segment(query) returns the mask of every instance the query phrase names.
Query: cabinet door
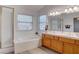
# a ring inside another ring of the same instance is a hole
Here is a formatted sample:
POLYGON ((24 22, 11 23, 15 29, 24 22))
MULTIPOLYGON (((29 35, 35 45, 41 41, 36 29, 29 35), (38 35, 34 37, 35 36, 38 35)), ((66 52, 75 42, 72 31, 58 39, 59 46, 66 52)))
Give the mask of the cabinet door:
POLYGON ((51 49, 56 50, 57 49, 56 46, 57 43, 56 40, 52 39, 51 42, 51 49))
POLYGON ((61 53, 64 51, 62 50, 63 48, 63 43, 60 41, 56 40, 52 40, 51 43, 51 49, 52 49, 61 53))
POLYGON ((60 40, 64 42, 74 44, 75 42, 75 40, 73 38, 71 41, 71 38, 61 38, 60 40))
POLYGON ((43 43, 42 44, 47 47, 50 48, 50 39, 45 37, 43 40, 43 43))
POLYGON ((79 54, 79 45, 75 45, 74 52, 75 54, 79 54))
POLYGON ((57 50, 58 52, 62 53, 63 51, 63 42, 59 41, 58 40, 56 44, 57 50))
POLYGON ((74 50, 75 55, 76 54, 79 54, 79 40, 76 40, 76 44, 74 50))
POLYGON ((73 54, 74 52, 74 45, 73 44, 65 43, 64 44, 64 53, 67 54, 73 54))
POLYGON ((76 40, 76 44, 79 45, 79 40, 76 40))

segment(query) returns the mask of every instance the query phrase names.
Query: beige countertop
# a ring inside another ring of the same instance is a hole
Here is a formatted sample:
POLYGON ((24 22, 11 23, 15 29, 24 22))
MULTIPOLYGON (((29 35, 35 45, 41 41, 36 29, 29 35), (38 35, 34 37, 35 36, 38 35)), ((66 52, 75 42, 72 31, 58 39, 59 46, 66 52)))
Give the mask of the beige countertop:
POLYGON ((77 39, 79 40, 79 33, 72 32, 68 32, 56 31, 45 31, 47 32, 43 32, 43 34, 55 35, 68 38, 77 39))

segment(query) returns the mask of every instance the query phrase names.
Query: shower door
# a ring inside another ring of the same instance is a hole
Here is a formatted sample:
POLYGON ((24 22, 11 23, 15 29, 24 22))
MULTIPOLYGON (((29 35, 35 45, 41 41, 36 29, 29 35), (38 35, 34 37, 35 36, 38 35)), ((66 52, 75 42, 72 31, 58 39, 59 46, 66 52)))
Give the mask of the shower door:
POLYGON ((2 7, 2 13, 1 26, 1 48, 4 48, 13 47, 13 9, 12 8, 2 7))

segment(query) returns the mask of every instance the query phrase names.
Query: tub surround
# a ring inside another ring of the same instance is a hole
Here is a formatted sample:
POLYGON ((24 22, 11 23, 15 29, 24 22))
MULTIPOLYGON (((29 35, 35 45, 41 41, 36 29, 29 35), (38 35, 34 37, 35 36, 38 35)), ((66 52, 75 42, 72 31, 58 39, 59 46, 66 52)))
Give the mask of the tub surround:
POLYGON ((30 36, 32 37, 21 38, 17 38, 17 40, 15 40, 15 46, 14 44, 15 48, 15 53, 21 53, 25 51, 32 50, 30 49, 38 48, 40 45, 40 37, 38 36, 30 36))
POLYGON ((44 32, 42 35, 42 46, 46 47, 50 49, 59 53, 70 54, 79 54, 79 33, 66 32, 52 31, 46 31, 48 32, 44 32))

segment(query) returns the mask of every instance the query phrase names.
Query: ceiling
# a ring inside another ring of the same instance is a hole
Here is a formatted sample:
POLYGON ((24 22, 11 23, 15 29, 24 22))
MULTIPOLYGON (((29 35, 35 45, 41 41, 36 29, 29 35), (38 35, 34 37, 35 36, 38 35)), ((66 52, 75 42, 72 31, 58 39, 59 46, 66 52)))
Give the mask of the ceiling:
POLYGON ((45 11, 52 11, 50 10, 55 11, 61 11, 67 8, 74 7, 74 5, 45 5, 47 6, 43 6, 45 7, 40 10, 41 11, 45 10, 43 11, 47 10, 45 11))
POLYGON ((58 10, 62 10, 66 8, 73 7, 75 5, 10 5, 8 6, 16 9, 20 9, 27 10, 32 12, 45 11, 49 11, 53 10, 54 11, 58 10))
POLYGON ((43 6, 45 5, 8 5, 6 6, 18 9, 22 9, 27 10, 34 12, 36 12, 45 7, 43 6))

